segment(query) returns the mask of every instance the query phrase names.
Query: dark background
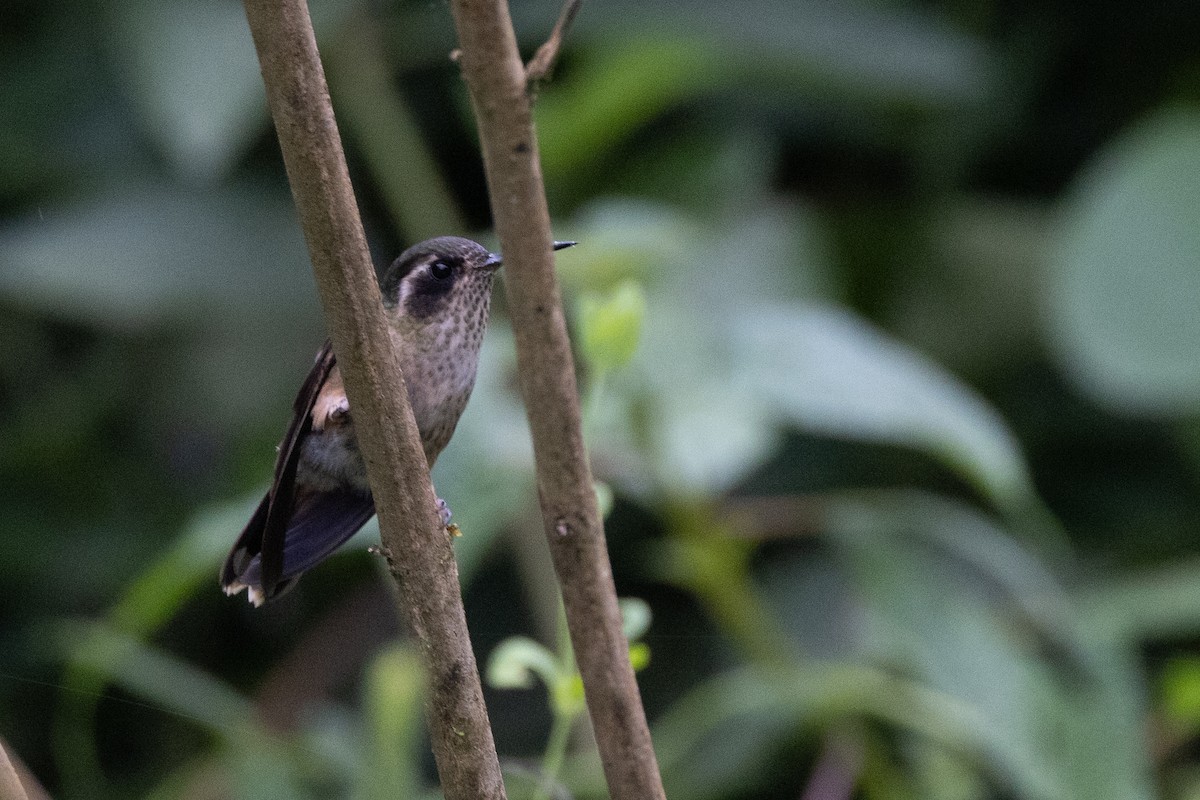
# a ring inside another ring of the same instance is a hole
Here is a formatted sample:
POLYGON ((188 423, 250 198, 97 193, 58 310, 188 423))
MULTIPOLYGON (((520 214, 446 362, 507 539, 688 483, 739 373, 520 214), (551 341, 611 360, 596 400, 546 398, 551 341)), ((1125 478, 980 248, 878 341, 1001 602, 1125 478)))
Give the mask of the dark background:
MULTIPOLYGON (((664 772, 671 798, 1194 798, 1200 791, 1200 363, 1200 11, 1193 2, 647 2, 587 0, 537 112, 555 235, 582 243, 557 259, 579 352, 595 472, 616 497, 607 530, 619 594, 644 599, 653 617, 635 656, 664 772)), ((420 733, 419 668, 399 632, 382 567, 365 552, 375 526, 272 607, 257 611, 218 592, 216 568, 264 488, 294 393, 323 337, 320 312, 240 4, 223 0, 8 1, 0 23, 0 737, 56 798, 406 797, 434 791, 435 776, 420 733)), ((372 249, 381 267, 407 244, 443 232, 472 235, 494 246, 469 102, 453 62, 450 12, 444 2, 317 2, 312 9, 372 249)), ((455 541, 480 665, 511 635, 536 638, 562 658, 501 291, 474 399, 433 478, 466 535, 455 541)), ((561 664, 556 702, 543 687, 487 690, 511 797, 526 797, 553 721, 575 717, 569 664, 561 664)), ((560 788, 579 798, 605 796, 592 746, 577 720, 560 788)), ((532 0, 512 5, 526 54, 545 38, 559 8, 532 0)), ((510 665, 541 651, 518 641, 510 665)))

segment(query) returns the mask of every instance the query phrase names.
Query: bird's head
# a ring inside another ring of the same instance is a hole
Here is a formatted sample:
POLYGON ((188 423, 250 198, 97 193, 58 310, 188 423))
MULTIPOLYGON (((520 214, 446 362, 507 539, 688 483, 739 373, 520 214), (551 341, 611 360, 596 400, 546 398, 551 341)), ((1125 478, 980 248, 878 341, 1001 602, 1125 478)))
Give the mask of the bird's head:
MULTIPOLYGON (((502 258, 476 242, 460 237, 447 236, 426 240, 407 249, 392 263, 381 281, 381 289, 385 305, 405 316, 420 320, 427 320, 451 312, 454 308, 482 304, 485 309, 494 274, 502 264, 502 258)), ((554 242, 554 250, 572 246, 575 242, 554 242)))

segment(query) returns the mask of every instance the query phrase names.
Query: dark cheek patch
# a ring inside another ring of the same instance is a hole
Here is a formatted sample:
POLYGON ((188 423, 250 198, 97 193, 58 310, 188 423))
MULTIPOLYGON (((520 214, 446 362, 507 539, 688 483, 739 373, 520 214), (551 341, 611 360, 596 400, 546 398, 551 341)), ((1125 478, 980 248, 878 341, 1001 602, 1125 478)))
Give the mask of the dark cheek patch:
POLYGON ((453 276, 449 279, 437 280, 427 274, 414 279, 411 291, 407 295, 404 300, 404 309, 407 314, 419 319, 427 319, 437 314, 445 308, 450 298, 451 289, 455 281, 453 276))

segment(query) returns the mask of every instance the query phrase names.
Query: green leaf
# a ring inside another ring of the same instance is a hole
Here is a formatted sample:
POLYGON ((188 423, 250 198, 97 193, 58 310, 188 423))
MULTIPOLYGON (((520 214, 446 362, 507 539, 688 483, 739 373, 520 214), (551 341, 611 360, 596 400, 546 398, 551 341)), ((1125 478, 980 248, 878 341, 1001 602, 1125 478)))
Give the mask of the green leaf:
POLYGON ((1049 334, 1063 368, 1089 396, 1121 412, 1149 414, 1193 414, 1200 406, 1200 371, 1196 367, 1200 344, 1200 318, 1196 301, 1200 294, 1200 230, 1195 209, 1200 208, 1200 111, 1165 111, 1138 125, 1101 152, 1078 181, 1067 207, 1060 245, 1048 273, 1049 334))
POLYGON ((322 43, 321 51, 340 128, 360 149, 392 217, 396 230, 404 231, 413 241, 468 229, 430 148, 432 143, 423 136, 414 110, 402 97, 395 84, 396 59, 382 47, 378 22, 370 13, 356 13, 329 44, 322 43))
POLYGON ((1118 579, 1098 583, 1084 590, 1081 604, 1094 635, 1125 642, 1131 646, 1155 639, 1190 637, 1200 632, 1200 560, 1193 558, 1175 564, 1126 576, 1118 579))
POLYGON ((567 290, 609 290, 627 280, 650 283, 665 266, 675 270, 688 267, 697 240, 701 232, 694 222, 681 212, 662 204, 627 199, 594 202, 574 217, 570 224, 563 226, 564 234, 580 241, 582 245, 571 250, 570 257, 556 261, 556 269, 567 290))
POLYGON ((577 671, 563 676, 552 688, 550 695, 554 713, 569 718, 581 713, 585 710, 585 693, 582 679, 577 671))
POLYGON ((254 712, 250 703, 225 684, 197 668, 134 638, 99 624, 62 623, 56 632, 61 646, 75 664, 84 665, 127 691, 167 712, 190 719, 215 733, 230 735, 240 726, 251 725, 254 712))
POLYGON ((760 783, 798 732, 814 733, 831 720, 863 717, 883 722, 902 732, 919 734, 965 752, 990 755, 991 736, 976 710, 954 698, 883 670, 859 665, 807 663, 774 670, 746 668, 721 673, 698 684, 655 721, 653 735, 668 795, 706 800, 728 797, 760 783))
POLYGON ((600 372, 608 372, 622 367, 631 360, 636 350, 646 310, 646 299, 643 290, 637 283, 628 280, 621 283, 606 297, 593 293, 584 294, 579 301, 579 318, 580 346, 583 356, 594 369, 600 372))
MULTIPOLYGON (((775 100, 780 113, 790 113, 814 101, 845 103, 857 114, 880 107, 907 112, 977 107, 985 98, 996 71, 984 41, 961 34, 930 15, 866 6, 849 7, 770 0, 732 4, 715 1, 688 4, 688 13, 668 14, 656 5, 637 2, 606 3, 581 16, 572 43, 586 42, 589 21, 617 31, 622 46, 596 48, 574 71, 547 87, 537 106, 543 164, 550 183, 576 179, 645 125, 676 107, 706 108, 740 90, 760 103, 775 100)), ((533 12, 531 3, 515 6, 541 21, 554 17, 553 7, 533 12)), ((870 132, 877 137, 884 126, 874 124, 870 132)))
POLYGON ((494 649, 489 657, 486 672, 487 683, 495 688, 510 689, 524 689, 532 687, 535 675, 541 679, 551 692, 562 679, 561 669, 555 656, 541 644, 523 636, 515 636, 504 640, 494 649))
POLYGON ((629 597, 619 599, 623 631, 627 639, 632 642, 642 637, 649 629, 652 619, 652 613, 648 603, 639 598, 629 597))
POLYGON ((379 654, 370 665, 367 673, 364 704, 370 731, 370 760, 362 775, 367 786, 366 798, 415 797, 422 783, 419 744, 423 721, 424 674, 419 656, 408 647, 391 646, 379 654))
POLYGON ((947 558, 995 590, 994 602, 1009 605, 1022 621, 1036 626, 1038 635, 1081 664, 1078 624, 1074 601, 1051 571, 995 521, 967 504, 919 492, 870 490, 839 493, 830 496, 825 515, 835 536, 850 531, 884 549, 909 542, 936 557, 947 558))
POLYGON ((649 646, 642 642, 636 642, 630 646, 629 651, 631 665, 635 671, 640 671, 649 665, 651 653, 649 646))
POLYGON ((246 800, 316 800, 322 795, 308 789, 304 780, 306 773, 315 766, 312 753, 299 754, 279 741, 265 734, 243 736, 226 743, 221 753, 229 768, 232 785, 231 796, 246 800))
POLYGON ((141 115, 143 128, 183 176, 197 183, 213 183, 233 165, 267 124, 267 113, 255 51, 240 5, 222 2, 189 2, 185 0, 124 0, 110 7, 114 16, 111 28, 114 53, 136 109, 141 115))
POLYGON ((1194 727, 1200 724, 1200 659, 1193 656, 1173 658, 1166 666, 1160 679, 1165 710, 1168 716, 1178 721, 1185 722, 1194 727))
MULTIPOLYGON (((629 368, 610 375, 603 398, 589 418, 590 428, 606 432, 594 444, 611 461, 639 464, 660 482, 680 491, 718 490, 729 486, 767 452, 780 432, 777 415, 736 376, 742 368, 730 343, 730 320, 769 301, 807 290, 822 294, 829 285, 821 225, 804 206, 757 201, 739 205, 731 218, 714 227, 662 205, 611 201, 596 204, 582 214, 570 234, 589 244, 568 264, 564 258, 564 284, 589 288, 611 287, 628 278, 646 287, 647 307, 638 355, 629 368)), ((636 490, 629 482, 621 489, 636 490)))
POLYGON ((284 193, 265 193, 249 187, 189 192, 167 184, 132 182, 75 207, 50 211, 0 229, 0 293, 60 316, 73 317, 102 328, 139 329, 172 321, 205 322, 235 314, 243 319, 278 318, 278 309, 315 315, 315 291, 305 249, 292 205, 284 193))
POLYGON ((249 518, 259 498, 257 494, 252 501, 225 504, 197 513, 171 547, 147 566, 127 587, 109 612, 112 623, 122 631, 143 636, 153 635, 177 613, 182 605, 203 587, 216 591, 215 577, 217 564, 232 544, 233 538, 249 518))
POLYGON ((942 693, 960 700, 978 714, 987 738, 987 753, 1007 779, 1033 797, 1085 799, 1096 797, 1150 798, 1149 765, 1140 743, 1144 712, 1138 668, 1120 642, 1087 626, 1054 578, 1027 554, 1021 554, 1003 531, 961 507, 892 497, 881 502, 835 505, 826 516, 833 539, 839 544, 865 602, 860 627, 865 655, 873 662, 894 667, 942 693))
MULTIPOLYGON (((653 312, 647 316, 642 353, 631 369, 636 375, 616 374, 609 384, 612 395, 623 396, 633 406, 623 419, 625 426, 641 404, 648 404, 653 424, 647 434, 649 442, 641 446, 660 485, 683 492, 718 491, 731 485, 766 454, 781 432, 765 405, 749 386, 734 380, 736 369, 728 338, 727 321, 717 314, 704 319, 683 297, 659 303, 660 293, 652 299, 653 312)), ((614 448, 620 428, 599 420, 596 429, 606 431, 603 447, 614 448)), ((614 402, 610 411, 620 410, 614 402)))
POLYGON ((747 394, 767 403, 801 429, 837 437, 897 444, 929 452, 968 479, 1005 511, 1023 511, 1036 501, 1036 494, 1017 440, 997 412, 984 399, 928 359, 847 312, 825 306, 787 307, 767 306, 737 317, 734 332, 737 357, 747 394))
POLYGON ((615 496, 611 486, 602 481, 594 481, 594 489, 596 496, 599 511, 602 519, 607 519, 614 507, 615 503, 615 496))
POLYGON ((704 46, 696 41, 662 37, 629 43, 597 53, 586 74, 576 77, 571 92, 547 91, 538 104, 539 143, 544 171, 549 182, 565 179, 574 171, 594 163, 595 156, 674 104, 699 91, 710 91, 723 72, 704 46))

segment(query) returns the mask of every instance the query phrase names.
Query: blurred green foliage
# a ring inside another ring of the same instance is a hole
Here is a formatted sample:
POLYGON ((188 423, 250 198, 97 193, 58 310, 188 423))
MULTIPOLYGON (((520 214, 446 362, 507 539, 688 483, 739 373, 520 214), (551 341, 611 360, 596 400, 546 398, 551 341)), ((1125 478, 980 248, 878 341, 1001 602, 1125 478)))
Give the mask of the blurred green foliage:
MULTIPOLYGON (((1200 797, 1200 185, 1200 10, 1191 3, 907 3, 864 0, 659 3, 585 2, 555 76, 538 97, 540 143, 558 238, 582 242, 557 259, 579 351, 587 424, 619 592, 633 601, 635 659, 669 796, 678 800, 859 797, 870 800, 1200 797)), ((257 612, 218 593, 215 569, 265 483, 294 389, 324 333, 240 4, 226 0, 12 1, 0 13, 0 735, 57 798, 436 797, 436 778, 422 730, 420 663, 400 634, 383 570, 364 550, 374 526, 281 601, 257 612)), ((494 679, 487 698, 512 797, 604 797, 538 521, 527 429, 514 389, 515 353, 500 294, 472 403, 434 476, 465 534, 455 542, 477 654, 494 679)), ((485 186, 444 3, 316 1, 312 9, 373 252, 381 265, 408 243, 441 232, 489 237, 485 186)), ((526 0, 512 4, 523 45, 530 54, 555 21, 557 2, 526 0)))

